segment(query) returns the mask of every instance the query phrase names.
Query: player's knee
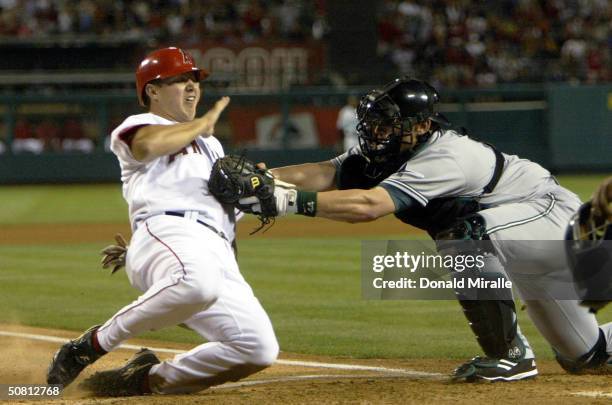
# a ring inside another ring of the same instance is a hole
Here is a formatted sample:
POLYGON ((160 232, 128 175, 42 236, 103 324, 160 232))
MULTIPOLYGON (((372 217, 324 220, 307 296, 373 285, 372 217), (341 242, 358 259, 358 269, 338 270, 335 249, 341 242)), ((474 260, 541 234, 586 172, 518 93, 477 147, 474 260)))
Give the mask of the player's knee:
POLYGON ((271 338, 260 342, 254 357, 254 364, 269 367, 277 360, 279 352, 279 345, 276 338, 271 338))
POLYGON ((241 355, 243 363, 253 365, 259 366, 263 368, 270 366, 276 361, 279 353, 279 345, 276 338, 273 333, 263 333, 265 334, 249 335, 243 335, 232 343, 234 347, 241 355))
POLYGON ((267 367, 272 365, 277 359, 279 352, 279 345, 275 336, 267 336, 259 336, 253 341, 253 345, 249 353, 247 362, 258 366, 267 367))
POLYGON ((573 374, 586 374, 595 372, 596 373, 612 360, 612 357, 607 352, 607 345, 603 331, 600 328, 598 340, 592 349, 588 352, 576 359, 569 358, 561 354, 554 349, 555 355, 557 361, 566 372, 573 374))

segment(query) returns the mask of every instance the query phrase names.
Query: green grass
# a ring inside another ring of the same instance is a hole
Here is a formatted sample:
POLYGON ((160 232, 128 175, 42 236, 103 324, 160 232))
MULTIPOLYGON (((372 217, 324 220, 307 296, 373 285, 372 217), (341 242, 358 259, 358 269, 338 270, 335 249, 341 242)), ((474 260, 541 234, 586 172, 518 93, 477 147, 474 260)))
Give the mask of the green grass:
MULTIPOLYGON (((429 358, 465 358, 479 351, 457 304, 451 301, 362 301, 359 269, 360 241, 356 239, 315 240, 311 239, 289 240, 250 240, 241 244, 240 262, 243 273, 269 313, 284 351, 354 357, 429 358)), ((97 253, 99 246, 87 244, 73 246, 0 246, 1 269, 0 276, 0 321, 80 331, 94 323, 103 322, 123 306, 137 297, 138 292, 130 287, 123 272, 112 277, 98 268, 97 253)), ((150 338, 195 343, 201 340, 190 332, 178 327, 144 335, 150 338)), ((523 326, 539 356, 550 357, 550 350, 523 313, 521 317, 523 326)), ((603 319, 612 320, 612 314, 608 310, 603 319)))
MULTIPOLYGON (((95 223, 122 222, 127 221, 127 206, 122 197, 120 184, 103 184, 101 185, 68 185, 32 186, 6 186, 0 187, 0 199, 2 206, 0 213, 0 224, 71 223, 95 223)), ((582 200, 588 199, 598 184, 606 176, 602 175, 566 176, 557 177, 561 184, 579 194, 582 200)), ((309 219, 296 216, 290 219, 300 221, 309 219)))
POLYGON ((60 185, 38 186, 6 186, 0 187, 0 200, 2 204, 2 210, 0 210, 0 224, 75 223, 98 223, 121 222, 127 221, 127 205, 123 199, 121 192, 121 186, 117 184, 104 184, 102 185, 60 185))
MULTIPOLYGON (((251 238, 240 243, 240 265, 243 273, 270 315, 283 350, 290 352, 356 357, 426 358, 465 358, 480 352, 456 302, 448 301, 369 301, 361 299, 360 250, 361 237, 351 238, 289 239, 285 240, 251 238)), ((138 292, 131 288, 123 271, 112 277, 99 268, 97 253, 101 246, 94 244, 55 244, 32 246, 0 246, 0 322, 15 323, 80 331, 93 324, 103 322, 138 296, 138 292)), ((128 217, 117 185, 86 186, 2 187, 0 193, 3 209, 0 213, 0 224, 39 223, 122 222, 128 217)), ((586 199, 603 176, 564 176, 559 180, 586 199)), ((202 340, 191 332, 180 328, 171 328, 143 335, 149 338, 195 343, 202 340)), ((521 324, 540 358, 551 358, 550 349, 531 324, 524 313, 520 313, 521 324)), ((600 320, 612 321, 612 308, 601 315, 600 320)))

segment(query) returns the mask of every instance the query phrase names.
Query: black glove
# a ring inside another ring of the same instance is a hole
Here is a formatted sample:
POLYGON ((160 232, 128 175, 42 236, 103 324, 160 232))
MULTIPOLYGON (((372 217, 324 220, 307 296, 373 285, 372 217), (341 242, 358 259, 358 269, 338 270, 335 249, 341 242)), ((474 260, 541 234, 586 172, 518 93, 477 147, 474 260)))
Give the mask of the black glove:
POLYGON ((228 155, 217 160, 213 166, 208 184, 209 191, 222 203, 231 205, 247 213, 256 214, 262 221, 267 223, 271 217, 278 216, 274 194, 274 176, 267 170, 256 167, 254 163, 242 156, 228 155), (249 197, 257 197, 262 211, 255 212, 252 210, 253 204, 247 205, 241 204, 240 200, 249 197))

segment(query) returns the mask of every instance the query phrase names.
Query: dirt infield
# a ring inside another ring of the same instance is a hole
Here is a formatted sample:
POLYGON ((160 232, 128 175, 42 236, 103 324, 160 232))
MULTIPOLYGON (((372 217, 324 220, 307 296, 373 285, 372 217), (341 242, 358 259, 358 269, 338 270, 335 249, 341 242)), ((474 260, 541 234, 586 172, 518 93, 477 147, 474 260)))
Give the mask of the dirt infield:
MULTIPOLYGON (((73 404, 201 404, 243 404, 264 403, 268 404, 361 403, 393 404, 416 403, 422 404, 537 403, 573 404, 578 403, 610 403, 610 376, 568 376, 553 362, 540 362, 539 367, 541 374, 537 379, 515 383, 481 383, 477 384, 451 383, 446 376, 457 363, 446 360, 369 359, 365 360, 306 356, 282 352, 283 362, 237 383, 231 383, 196 394, 180 396, 155 396, 132 398, 93 398, 78 389, 78 381, 66 390, 61 399, 38 401, 34 403, 73 404), (361 369, 344 370, 332 367, 343 364, 366 366, 361 369), (579 396, 578 392, 588 392, 591 397, 579 396), (304 362, 319 362, 308 366, 298 365, 304 362), (288 358, 294 362, 288 365, 288 358)), ((46 337, 67 338, 76 335, 70 332, 12 325, 0 325, 0 356, 5 366, 0 369, 0 381, 5 384, 44 384, 46 367, 59 343, 32 339, 46 337), (7 333, 29 333, 30 337, 21 337, 1 335, 7 333)), ((95 371, 120 366, 133 354, 133 350, 122 349, 108 355, 82 374, 86 376, 95 371)), ((174 349, 189 349, 186 345, 166 342, 137 340, 130 343, 140 346, 174 349)), ((172 355, 161 353, 160 358, 165 359, 172 355)))
MULTIPOLYGON (((253 217, 249 216, 238 223, 238 240, 253 238, 278 238, 299 237, 303 238, 332 237, 353 237, 357 235, 363 237, 383 235, 412 235, 422 232, 402 223, 393 217, 387 217, 370 223, 352 224, 343 223, 317 218, 309 218, 286 220, 280 219, 265 232, 260 232, 254 235, 249 235, 258 225, 258 221, 253 217)), ((112 241, 112 236, 119 231, 126 236, 131 234, 129 223, 49 224, 33 224, 3 225, 0 235, 0 245, 15 245, 32 244, 107 242, 112 241)))

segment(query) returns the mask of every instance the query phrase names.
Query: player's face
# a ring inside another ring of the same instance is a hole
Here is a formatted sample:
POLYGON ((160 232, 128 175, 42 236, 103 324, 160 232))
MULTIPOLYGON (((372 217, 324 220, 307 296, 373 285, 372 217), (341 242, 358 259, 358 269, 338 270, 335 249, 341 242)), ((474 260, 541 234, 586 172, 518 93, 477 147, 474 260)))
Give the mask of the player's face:
POLYGON ((389 140, 392 135, 394 131, 394 127, 386 123, 376 123, 373 127, 373 131, 374 139, 379 142, 383 142, 389 140))
POLYGON ((426 134, 430 130, 431 126, 431 120, 426 120, 426 121, 416 124, 408 131, 404 131, 403 133, 401 151, 403 151, 414 148, 420 136, 426 134))
POLYGON ((159 96, 159 107, 164 115, 173 120, 179 122, 187 122, 193 120, 195 117, 197 105, 200 99, 201 94, 200 89, 200 84, 196 79, 195 73, 186 73, 184 74, 175 76, 164 80, 158 88, 159 96))

